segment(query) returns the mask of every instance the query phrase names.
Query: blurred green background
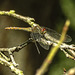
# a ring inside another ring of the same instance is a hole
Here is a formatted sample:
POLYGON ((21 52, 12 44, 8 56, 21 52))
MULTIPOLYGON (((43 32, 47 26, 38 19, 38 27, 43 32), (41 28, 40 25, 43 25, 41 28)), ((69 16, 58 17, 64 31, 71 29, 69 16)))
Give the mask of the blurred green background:
MULTIPOLYGON (((74 40, 75 36, 75 1, 73 0, 0 0, 0 10, 9 11, 9 10, 13 10, 17 11, 15 12, 24 16, 28 16, 34 18, 36 23, 38 23, 40 26, 44 26, 55 30, 60 33, 61 33, 63 27, 66 20, 69 19, 71 22, 71 24, 67 33, 69 35, 72 37, 72 42, 68 43, 71 44, 75 44, 75 38, 74 40)), ((3 47, 12 47, 20 44, 27 40, 30 36, 30 33, 22 31, 8 30, 3 29, 8 26, 15 26, 22 27, 26 27, 30 26, 28 24, 23 22, 23 21, 18 20, 12 17, 4 16, 0 16, 0 45, 1 49, 3 47)), ((32 43, 30 44, 20 51, 15 53, 14 54, 15 59, 18 64, 19 64, 19 68, 24 71, 24 74, 27 75, 35 75, 36 70, 39 68, 47 55, 49 51, 47 51, 42 48, 38 45, 39 49, 41 50, 41 54, 39 55, 35 46, 34 43, 32 43)), ((67 58, 66 57, 64 53, 63 52, 59 50, 54 59, 51 65, 49 66, 48 71, 45 75, 63 75, 63 68, 67 68, 65 69, 68 70, 73 67, 75 67, 75 61, 71 59, 67 58)), ((0 75, 15 75, 12 73, 11 72, 9 68, 2 65, 0 65, 0 75)))

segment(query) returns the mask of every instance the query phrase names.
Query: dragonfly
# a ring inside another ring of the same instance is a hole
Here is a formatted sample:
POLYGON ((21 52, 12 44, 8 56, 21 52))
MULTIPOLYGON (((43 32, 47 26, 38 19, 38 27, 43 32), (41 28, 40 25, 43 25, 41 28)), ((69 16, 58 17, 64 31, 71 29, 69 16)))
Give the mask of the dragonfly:
MULTIPOLYGON (((36 27, 35 29, 35 26, 32 30, 34 31, 31 33, 31 37, 38 42, 41 46, 42 47, 46 50, 49 50, 50 45, 49 45, 45 43, 40 41, 41 38, 46 40, 47 41, 51 41, 53 43, 58 43, 61 36, 62 35, 58 33, 52 29, 45 27, 43 27, 39 28, 41 27, 36 27)), ((71 42, 72 40, 72 38, 68 35, 66 35, 64 41, 65 42, 71 42)))
MULTIPOLYGON (((42 39, 53 42, 54 43, 58 43, 61 36, 62 35, 58 33, 52 29, 45 27, 36 26, 27 28, 17 27, 7 27, 4 29, 10 29, 21 30, 25 30, 26 32, 26 30, 32 33, 30 35, 31 37, 34 41, 38 51, 39 54, 41 52, 39 50, 36 42, 38 42, 42 48, 43 47, 45 50, 49 50, 50 45, 47 44, 43 42, 41 42, 41 38, 42 39)), ((65 42, 71 42, 72 38, 68 35, 66 35, 64 41, 65 42)))

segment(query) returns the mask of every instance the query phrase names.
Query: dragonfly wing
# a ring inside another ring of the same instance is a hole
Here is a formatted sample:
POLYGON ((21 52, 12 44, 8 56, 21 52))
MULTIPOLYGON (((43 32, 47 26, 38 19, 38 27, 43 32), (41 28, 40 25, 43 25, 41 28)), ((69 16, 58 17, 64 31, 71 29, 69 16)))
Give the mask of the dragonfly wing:
POLYGON ((41 38, 42 36, 38 33, 31 33, 30 35, 32 39, 33 37, 33 41, 34 39, 35 41, 41 38))
MULTIPOLYGON (((61 36, 62 35, 53 30, 49 28, 45 27, 41 27, 44 28, 45 28, 47 32, 49 35, 57 40, 59 40, 61 36)), ((68 42, 72 41, 72 38, 70 36, 66 35, 64 41, 64 42, 68 42)))
POLYGON ((42 38, 44 37, 38 33, 32 33, 30 34, 31 38, 32 38, 40 44, 40 46, 47 50, 49 49, 49 45, 45 44, 44 44, 41 42, 40 41, 41 37, 42 38))
POLYGON ((71 42, 72 40, 72 38, 68 35, 66 35, 64 41, 65 42, 71 42))
POLYGON ((44 48, 45 50, 49 50, 49 45, 44 44, 40 42, 39 41, 40 46, 44 48))

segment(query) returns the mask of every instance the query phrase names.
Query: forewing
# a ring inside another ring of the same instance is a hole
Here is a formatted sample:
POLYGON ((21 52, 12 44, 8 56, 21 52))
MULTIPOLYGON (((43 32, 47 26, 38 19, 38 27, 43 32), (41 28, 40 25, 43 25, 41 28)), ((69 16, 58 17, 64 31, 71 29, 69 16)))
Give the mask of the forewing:
MULTIPOLYGON (((46 27, 42 27, 42 28, 46 28, 46 30, 49 35, 57 40, 59 40, 61 36, 61 34, 60 34, 55 31, 51 29, 46 27)), ((72 41, 72 38, 70 36, 66 35, 64 41, 64 42, 68 42, 72 41)))

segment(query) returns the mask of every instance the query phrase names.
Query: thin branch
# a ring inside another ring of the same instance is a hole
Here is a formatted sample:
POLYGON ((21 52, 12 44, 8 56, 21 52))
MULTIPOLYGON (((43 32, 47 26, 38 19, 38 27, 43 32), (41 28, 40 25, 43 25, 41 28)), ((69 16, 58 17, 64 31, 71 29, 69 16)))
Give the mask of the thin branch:
POLYGON ((20 45, 14 47, 8 48, 0 48, 0 51, 8 52, 11 51, 12 53, 20 50, 26 46, 31 42, 32 42, 32 38, 29 38, 29 39, 20 45))
POLYGON ((4 56, 6 55, 1 52, 0 53, 0 56, 4 58, 5 60, 10 61, 10 57, 9 59, 7 56, 4 56))
POLYGON ((22 70, 22 71, 13 66, 13 64, 11 62, 6 61, 6 60, 0 57, 0 61, 1 61, 0 63, 3 65, 8 66, 11 69, 12 72, 14 72, 16 75, 24 75, 22 70), (2 62, 2 63, 1 62, 2 62))
POLYGON ((2 65, 8 66, 11 69, 11 71, 13 71, 14 73, 18 75, 25 75, 23 74, 23 71, 20 70, 16 68, 18 66, 18 64, 16 64, 15 60, 14 60, 13 54, 11 53, 21 50, 23 48, 29 44, 33 40, 30 38, 25 42, 20 45, 19 45, 15 47, 12 47, 12 48, 0 48, 0 50, 1 52, 0 52, 0 62, 2 65), (8 52, 10 56, 10 59, 4 55, 2 52, 8 52), (11 59, 11 60, 10 60, 11 59))
POLYGON ((0 15, 5 15, 14 17, 23 21, 29 24, 29 26, 30 24, 32 28, 34 26, 38 24, 35 23, 31 21, 35 21, 34 18, 27 17, 17 14, 16 14, 14 10, 9 10, 11 11, 0 11, 0 15))
POLYGON ((64 70, 64 75, 75 75, 75 67, 73 68, 72 68, 68 71, 64 70))

